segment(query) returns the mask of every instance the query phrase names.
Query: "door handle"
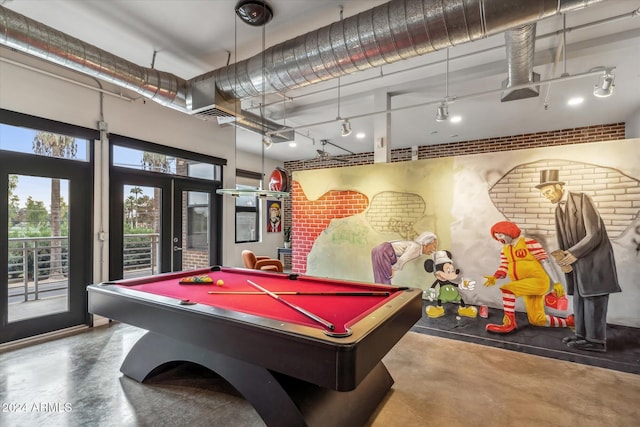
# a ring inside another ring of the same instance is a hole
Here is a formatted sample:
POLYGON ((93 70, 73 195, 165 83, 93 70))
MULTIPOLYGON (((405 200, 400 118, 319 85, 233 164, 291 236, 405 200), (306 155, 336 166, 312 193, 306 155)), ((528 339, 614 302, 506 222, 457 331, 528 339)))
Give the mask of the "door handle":
POLYGON ((180 251, 184 249, 182 247, 174 246, 173 249, 175 251, 180 251))

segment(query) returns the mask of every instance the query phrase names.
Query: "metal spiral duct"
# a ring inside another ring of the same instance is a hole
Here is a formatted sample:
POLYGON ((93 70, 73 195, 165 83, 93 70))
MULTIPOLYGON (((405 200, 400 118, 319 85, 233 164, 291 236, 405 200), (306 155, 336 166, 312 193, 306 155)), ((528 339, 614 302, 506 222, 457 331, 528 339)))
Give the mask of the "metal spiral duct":
POLYGON ((554 14, 587 6, 600 0, 395 0, 271 47, 265 51, 248 59, 202 75, 188 81, 169 73, 136 65, 110 53, 0 6, 0 44, 18 50, 132 90, 159 103, 191 114, 214 115, 230 115, 240 99, 277 91, 282 92, 352 73, 424 54, 447 47, 482 38, 520 26, 530 24, 554 14), (224 103, 219 95, 223 96, 233 108, 217 108, 224 103))
POLYGON ((264 52, 247 59, 204 75, 199 78, 213 76, 217 88, 225 97, 240 99, 273 92, 283 92, 370 68, 388 64, 459 44, 483 38, 516 27, 534 23, 539 20, 561 12, 586 6, 597 1, 559 0, 555 1, 543 0, 395 0, 269 48, 264 52))
POLYGON ((505 32, 505 42, 507 58, 507 78, 503 83, 503 88, 507 89, 503 94, 501 98, 503 102, 538 96, 540 91, 538 86, 513 90, 507 90, 514 86, 530 83, 540 80, 540 75, 533 72, 536 30, 536 24, 528 24, 505 32))
POLYGON ((139 66, 66 34, 0 6, 0 44, 8 47, 83 73, 134 91, 163 105, 184 110, 185 100, 186 81, 169 73, 139 66))

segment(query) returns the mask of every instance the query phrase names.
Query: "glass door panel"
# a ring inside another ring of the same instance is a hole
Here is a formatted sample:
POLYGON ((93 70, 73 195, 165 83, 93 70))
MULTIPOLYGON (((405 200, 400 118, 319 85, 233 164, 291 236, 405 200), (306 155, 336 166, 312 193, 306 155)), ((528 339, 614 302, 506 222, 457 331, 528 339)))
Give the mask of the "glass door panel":
POLYGON ((181 209, 182 223, 182 228, 181 232, 182 240, 182 250, 176 252, 176 256, 181 256, 180 266, 182 270, 187 270, 206 267, 209 267, 210 229, 210 220, 211 204, 210 193, 206 192, 192 191, 182 191, 182 205, 181 209))
POLYGON ((160 273, 161 240, 160 238, 162 219, 161 205, 162 189, 158 187, 123 185, 123 248, 122 252, 123 262, 123 278, 141 277, 160 273))
POLYGON ((69 215, 70 209, 69 180, 56 178, 11 174, 9 178, 8 229, 8 243, 7 319, 8 323, 69 311, 69 215))

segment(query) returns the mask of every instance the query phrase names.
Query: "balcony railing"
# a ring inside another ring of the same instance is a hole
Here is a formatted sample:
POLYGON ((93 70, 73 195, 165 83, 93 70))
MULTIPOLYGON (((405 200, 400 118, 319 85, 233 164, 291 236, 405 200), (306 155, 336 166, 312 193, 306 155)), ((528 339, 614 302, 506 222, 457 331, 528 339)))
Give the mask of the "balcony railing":
MULTIPOLYGON (((37 237, 15 238, 8 238, 8 272, 9 302, 22 302, 33 301, 52 296, 67 295, 69 270, 68 257, 68 236, 56 236, 54 237, 37 237)), ((124 234, 123 262, 125 278, 155 274, 158 272, 159 234, 124 234)))
POLYGON ((125 234, 123 241, 123 277, 127 278, 144 276, 158 273, 159 259, 159 234, 154 233, 148 234, 125 234))
POLYGON ((68 287, 68 237, 42 237, 8 238, 8 280, 10 301, 16 302, 20 300, 27 301, 40 299, 47 294, 58 293, 68 287))

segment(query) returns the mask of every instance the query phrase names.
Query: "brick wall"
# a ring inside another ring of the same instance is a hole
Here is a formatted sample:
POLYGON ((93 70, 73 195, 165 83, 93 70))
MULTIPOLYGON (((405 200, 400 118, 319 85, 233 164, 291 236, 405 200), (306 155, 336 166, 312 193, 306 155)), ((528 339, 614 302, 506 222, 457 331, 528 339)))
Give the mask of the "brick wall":
POLYGON ((363 194, 352 191, 329 191, 317 200, 312 201, 307 199, 299 184, 293 180, 291 193, 292 211, 292 272, 302 273, 306 272, 307 257, 317 237, 329 224, 332 219, 349 217, 363 212, 368 207, 368 198, 363 194))
MULTIPOLYGON (((418 147, 418 159, 423 159, 526 149, 533 148, 625 139, 625 123, 614 123, 576 128, 467 141, 418 147)), ((336 156, 349 162, 325 161, 319 159, 290 161, 284 163, 284 169, 289 173, 296 171, 374 164, 373 151, 354 155, 336 156)), ((294 225, 292 236, 293 257, 292 272, 304 272, 306 268, 306 258, 315 240, 298 241, 304 236, 296 234, 294 225)), ((294 216, 292 207, 296 207, 299 202, 298 197, 304 196, 295 182, 292 189, 292 197, 284 200, 283 221, 285 226, 295 224, 304 215, 298 210, 298 215, 294 216)), ((391 162, 411 161, 411 148, 391 150, 391 162)), ((535 211, 536 219, 533 215, 528 221, 544 222, 552 206, 528 207, 529 213, 533 214, 535 209, 542 209, 542 213, 535 211)), ((608 210, 616 207, 606 206, 612 202, 606 199, 613 194, 600 194, 593 199, 598 201, 600 209, 608 210)), ((535 171, 526 172, 531 175, 525 185, 529 186, 539 179, 539 174, 533 178, 535 171)), ((316 230, 315 236, 328 225, 329 220, 323 219, 324 227, 316 230)), ((608 220, 613 226, 617 219, 612 216, 608 220)), ((536 193, 536 202, 540 204, 540 194, 536 193)), ((570 190, 579 191, 572 183, 570 190)), ((612 192, 617 184, 612 184, 612 192)), ((618 199, 625 197, 618 194, 618 199)), ((532 191, 530 186, 526 191, 532 191)), ((494 186, 496 193, 499 189, 494 186)))
POLYGON ((376 194, 373 198, 366 214, 367 220, 375 230, 381 233, 390 232, 397 232, 403 239, 412 240, 418 235, 418 231, 413 228, 413 224, 424 215, 426 205, 424 199, 420 196, 416 194, 388 191, 376 194))

